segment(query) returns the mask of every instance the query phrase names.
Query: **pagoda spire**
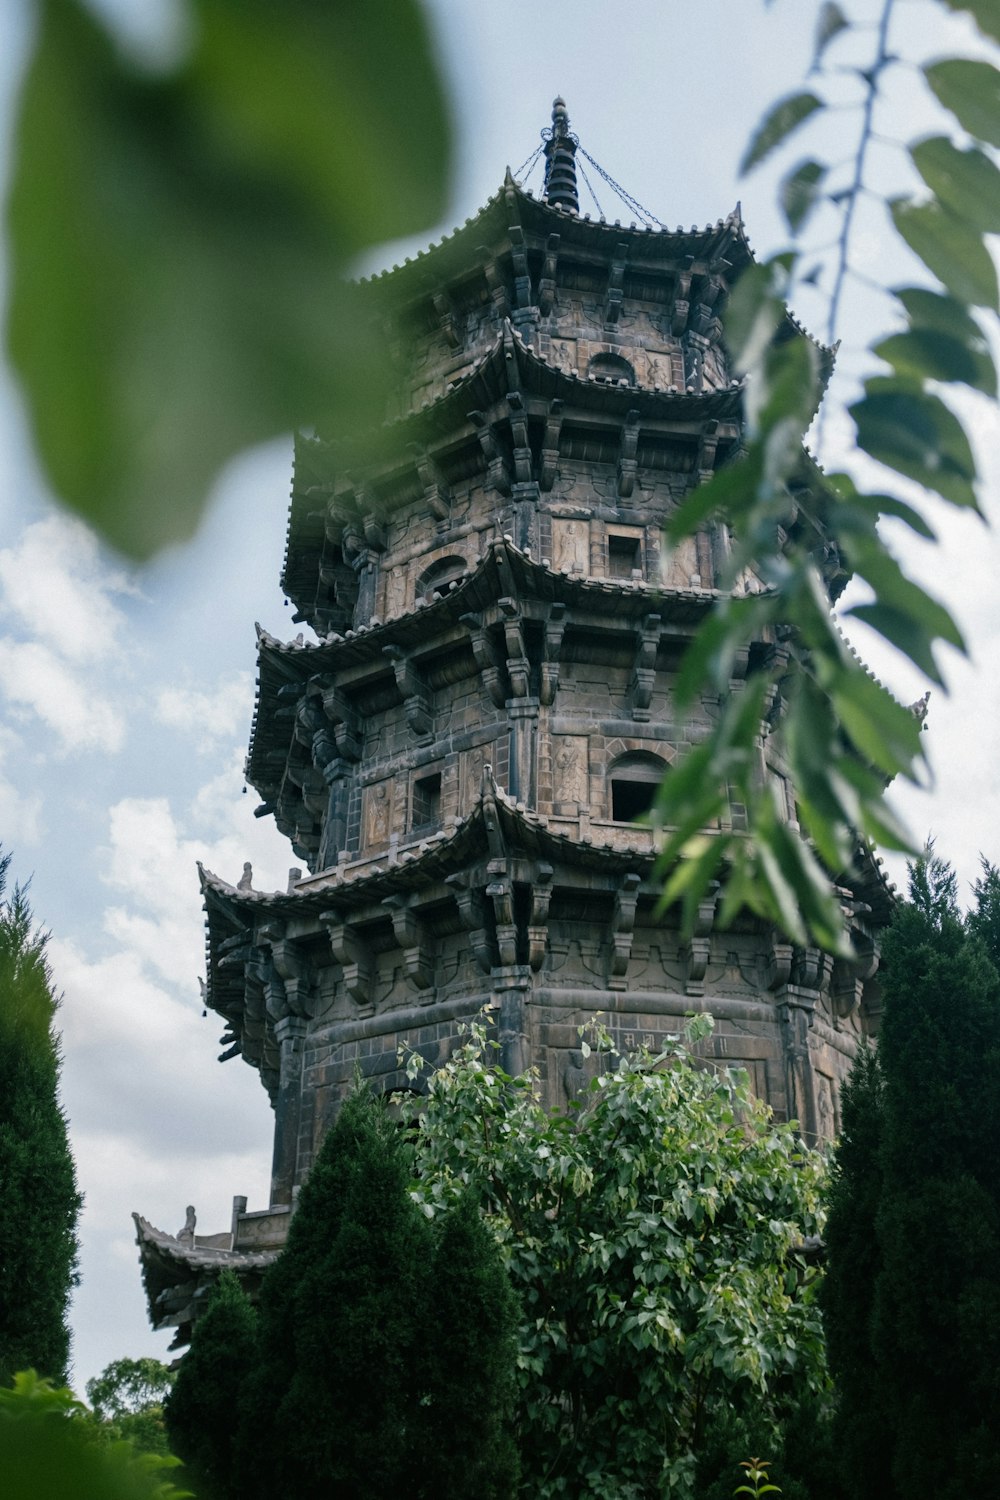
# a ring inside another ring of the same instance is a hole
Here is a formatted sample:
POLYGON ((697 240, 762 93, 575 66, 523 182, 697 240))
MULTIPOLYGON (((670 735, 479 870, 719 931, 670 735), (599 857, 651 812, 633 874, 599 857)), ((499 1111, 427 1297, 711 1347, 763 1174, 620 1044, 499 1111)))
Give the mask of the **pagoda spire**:
POLYGON ((579 213, 579 203, 575 159, 577 140, 569 131, 569 118, 565 102, 561 97, 557 97, 553 102, 552 124, 545 147, 546 165, 544 192, 543 197, 551 204, 567 208, 575 213, 579 213))

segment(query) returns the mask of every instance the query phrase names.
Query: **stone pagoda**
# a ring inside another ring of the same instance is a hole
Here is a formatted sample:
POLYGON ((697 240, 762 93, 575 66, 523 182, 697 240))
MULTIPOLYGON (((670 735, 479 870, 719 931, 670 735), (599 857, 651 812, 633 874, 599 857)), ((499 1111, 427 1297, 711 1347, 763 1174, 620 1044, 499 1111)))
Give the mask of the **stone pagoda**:
MULTIPOLYGON (((346 467, 336 432, 297 439, 283 588, 316 640, 285 643, 259 631, 259 686, 246 775, 300 860, 286 891, 264 893, 201 871, 208 930, 207 1005, 225 1019, 224 1058, 239 1056, 258 1072, 275 1114, 271 1204, 251 1213, 239 1198, 226 1234, 168 1236, 137 1219, 153 1322, 185 1337, 207 1278, 229 1263, 253 1281, 282 1244, 293 1199, 341 1100, 359 1074, 385 1093, 406 1089, 400 1044, 444 1060, 465 1024, 485 1011, 495 1024, 506 1070, 536 1069, 546 1103, 564 1106, 589 1079, 577 1029, 599 1011, 623 1049, 643 1041, 655 1048, 693 1011, 710 1010, 717 1024, 705 1052, 746 1071, 779 1119, 796 1118, 810 1141, 837 1133, 839 1086, 877 1013, 876 938, 890 901, 874 862, 862 853, 845 892, 858 962, 792 947, 781 933, 749 915, 724 932, 715 925, 717 894, 703 901, 693 937, 682 937, 675 912, 657 916, 656 835, 643 821, 662 777, 719 710, 708 695, 681 723, 670 691, 684 648, 716 602, 730 538, 716 523, 668 553, 662 527, 689 490, 740 454, 743 389, 729 369, 724 330, 728 290, 752 259, 739 211, 702 229, 627 227, 579 212, 575 140, 561 99, 545 143, 545 190, 537 198, 512 177, 464 228, 364 288, 399 371, 395 408, 365 462, 346 467)), ((761 763, 794 820, 794 793, 770 739, 761 739, 761 763)), ((737 664, 732 693, 775 646, 763 638, 737 664)), ((844 581, 818 534, 815 550, 833 599, 844 581)), ((803 454, 801 485, 822 482, 803 454)), ((790 317, 778 337, 807 337, 790 317)))

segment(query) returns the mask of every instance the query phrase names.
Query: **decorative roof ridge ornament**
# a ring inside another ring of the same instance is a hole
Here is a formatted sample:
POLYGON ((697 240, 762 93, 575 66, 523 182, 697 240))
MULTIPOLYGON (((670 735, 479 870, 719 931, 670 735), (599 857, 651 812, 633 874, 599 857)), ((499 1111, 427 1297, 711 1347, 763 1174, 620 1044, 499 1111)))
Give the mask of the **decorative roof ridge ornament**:
POLYGON ((579 214, 579 203, 575 156, 579 140, 569 131, 569 118, 565 102, 560 95, 553 102, 551 128, 544 131, 546 164, 543 197, 550 205, 566 208, 574 214, 579 214))

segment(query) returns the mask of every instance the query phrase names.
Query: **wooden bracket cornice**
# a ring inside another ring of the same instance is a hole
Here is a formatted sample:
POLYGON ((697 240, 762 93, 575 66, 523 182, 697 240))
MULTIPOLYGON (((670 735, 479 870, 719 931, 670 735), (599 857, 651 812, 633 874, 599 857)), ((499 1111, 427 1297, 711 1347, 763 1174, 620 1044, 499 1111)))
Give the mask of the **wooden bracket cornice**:
POLYGON ((335 684, 322 689, 322 699, 324 712, 331 725, 335 742, 340 755, 346 760, 356 762, 360 760, 363 746, 363 736, 356 712, 335 684))
POLYGON ((676 277, 671 317, 671 332, 678 337, 685 331, 690 309, 690 291, 694 260, 694 256, 688 255, 682 261, 676 277))
POLYGON ((530 671, 524 636, 522 610, 519 602, 515 598, 503 597, 497 602, 501 613, 507 653, 506 666, 510 684, 510 697, 523 698, 528 695, 530 687, 530 671))
POLYGON ((536 972, 542 967, 548 943, 548 914, 552 894, 553 866, 545 862, 538 862, 534 871, 531 887, 531 908, 527 930, 528 963, 531 969, 536 972))
MULTIPOLYGON (((276 1014, 269 1002, 268 1010, 273 1020, 278 1021, 286 1014, 309 1019, 315 1008, 315 971, 301 943, 287 937, 285 922, 272 921, 260 926, 259 935, 267 944, 273 969, 283 989, 281 1015, 276 1014)), ((277 998, 276 987, 271 982, 268 986, 269 1001, 277 998)))
POLYGON ((436 521, 446 521, 450 514, 452 497, 435 462, 427 449, 416 443, 411 443, 409 447, 413 455, 418 477, 423 487, 423 495, 424 501, 436 521))
POLYGON ((508 231, 510 241, 514 279, 514 300, 516 309, 529 309, 533 302, 529 267, 523 230, 519 224, 511 224, 508 231))
POLYGON ((445 292, 436 292, 432 299, 434 308, 439 320, 439 324, 445 340, 452 349, 457 349, 461 347, 463 342, 462 335, 452 300, 445 292))
POLYGON ((457 873, 445 877, 445 883, 453 892, 462 925, 469 934, 472 952, 480 969, 488 973, 493 965, 493 954, 487 930, 487 916, 483 891, 479 888, 469 886, 465 875, 457 873))

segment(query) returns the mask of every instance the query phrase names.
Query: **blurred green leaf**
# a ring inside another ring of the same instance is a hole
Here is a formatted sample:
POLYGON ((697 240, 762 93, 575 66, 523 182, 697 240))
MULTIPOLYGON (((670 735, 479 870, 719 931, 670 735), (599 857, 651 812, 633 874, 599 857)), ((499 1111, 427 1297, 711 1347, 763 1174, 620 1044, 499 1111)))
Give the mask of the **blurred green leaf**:
POLYGON ((1000 233, 1000 172, 984 152, 974 147, 962 151, 945 137, 934 137, 918 142, 910 148, 910 155, 922 178, 941 203, 953 213, 981 233, 1000 233))
POLYGON ((739 166, 740 173, 745 174, 762 161, 807 119, 823 106, 822 101, 811 91, 803 91, 780 100, 766 115, 752 137, 739 166))
POLYGON ((955 505, 978 509, 973 484, 977 474, 968 438, 960 422, 939 398, 893 379, 871 379, 866 384, 864 397, 849 409, 856 425, 858 445, 881 463, 941 495, 955 505))
POLYGON ((893 335, 873 346, 873 352, 893 367, 901 376, 950 382, 960 382, 992 395, 996 395, 996 372, 990 357, 978 355, 958 340, 935 329, 916 328, 906 332, 893 335))
POLYGON ((903 199, 895 199, 889 206, 896 229, 912 250, 954 296, 962 302, 997 310, 998 302, 997 272, 991 256, 980 235, 936 201, 915 204, 903 199))
POLYGON ((253 0, 237 8, 217 0, 196 0, 195 49, 173 74, 155 77, 131 70, 100 27, 75 0, 43 0, 39 42, 23 88, 8 216, 12 262, 7 331, 8 352, 23 385, 41 458, 54 489, 117 546, 137 558, 191 534, 220 465, 243 448, 310 420, 347 433, 374 426, 382 416, 388 376, 355 291, 340 279, 350 259, 372 237, 407 234, 435 221, 443 207, 447 152, 446 113, 421 8, 414 0, 272 6, 253 0))
POLYGON ((813 159, 802 163, 784 179, 779 189, 779 201, 791 231, 795 235, 800 231, 820 200, 820 188, 827 174, 827 168, 813 159))
POLYGON ((983 33, 1000 43, 1000 3, 996 0, 943 0, 952 11, 966 12, 972 16, 983 33))
MULTIPOLYGON (((1000 147, 1000 72, 989 62, 965 58, 948 58, 929 65, 923 69, 926 80, 941 104, 953 113, 961 126, 973 137, 995 147, 1000 147)), ((981 9, 986 13, 986 4, 982 2, 981 9)))
POLYGON ((833 0, 823 0, 816 26, 812 67, 817 68, 827 47, 834 38, 849 27, 849 21, 840 6, 833 0))
POLYGON ((917 717, 910 709, 898 704, 888 691, 862 670, 839 674, 831 693, 833 709, 858 752, 873 766, 884 772, 888 779, 901 774, 915 781, 913 766, 921 757, 920 727, 917 717))

